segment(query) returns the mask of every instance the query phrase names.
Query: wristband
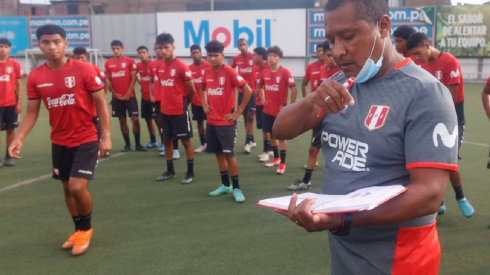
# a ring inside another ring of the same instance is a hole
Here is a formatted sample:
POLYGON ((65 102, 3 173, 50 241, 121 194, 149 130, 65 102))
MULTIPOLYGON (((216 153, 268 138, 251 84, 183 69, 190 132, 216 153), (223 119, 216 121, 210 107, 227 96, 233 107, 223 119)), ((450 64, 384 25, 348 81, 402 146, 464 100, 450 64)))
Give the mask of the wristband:
POLYGON ((341 227, 334 230, 330 230, 331 233, 336 236, 347 236, 351 233, 350 232, 352 221, 352 214, 350 213, 343 213, 342 216, 342 223, 341 227))

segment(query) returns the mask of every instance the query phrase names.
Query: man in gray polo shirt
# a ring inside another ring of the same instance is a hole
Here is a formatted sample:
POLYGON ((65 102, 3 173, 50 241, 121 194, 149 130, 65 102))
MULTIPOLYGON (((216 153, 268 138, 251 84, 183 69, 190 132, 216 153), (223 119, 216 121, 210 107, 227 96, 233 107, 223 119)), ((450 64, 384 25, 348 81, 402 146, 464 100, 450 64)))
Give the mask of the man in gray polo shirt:
POLYGON ((438 274, 441 250, 435 225, 435 215, 445 193, 450 171, 457 171, 457 119, 448 91, 437 79, 397 53, 390 39, 391 23, 388 14, 387 0, 329 0, 325 8, 326 37, 332 46, 335 60, 342 70, 324 83, 318 90, 301 101, 283 108, 277 119, 273 129, 274 135, 282 139, 291 139, 317 126, 322 125, 322 149, 325 160, 322 182, 322 194, 345 194, 364 187, 375 186, 403 185, 409 188, 405 193, 371 211, 353 213, 313 215, 309 210, 313 201, 307 200, 296 206, 297 195, 293 196, 289 211, 280 213, 287 216, 296 224, 305 228, 308 232, 329 231, 329 241, 332 258, 331 274, 415 274, 434 275, 438 274), (341 85, 350 77, 356 77, 356 83, 349 91, 341 85), (318 116, 320 109, 327 114, 318 116))

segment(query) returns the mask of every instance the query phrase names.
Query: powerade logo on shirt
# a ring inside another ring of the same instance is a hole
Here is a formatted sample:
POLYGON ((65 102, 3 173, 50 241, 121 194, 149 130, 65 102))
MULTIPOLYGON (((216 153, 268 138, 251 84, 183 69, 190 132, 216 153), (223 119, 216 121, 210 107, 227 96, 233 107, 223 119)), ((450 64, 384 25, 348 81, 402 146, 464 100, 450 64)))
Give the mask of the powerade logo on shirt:
POLYGON ((271 19, 256 19, 256 26, 243 26, 240 24, 240 20, 236 19, 233 22, 233 29, 231 30, 225 27, 220 26, 211 31, 209 20, 202 20, 195 24, 197 22, 188 20, 184 22, 185 47, 188 48, 194 44, 201 45, 206 44, 212 40, 220 40, 226 48, 233 42, 233 47, 238 49, 238 39, 242 37, 245 33, 248 38, 248 45, 253 45, 256 47, 265 47, 267 48, 271 46, 271 19), (224 36, 224 40, 218 38, 224 36))
POLYGON ((366 168, 367 156, 369 149, 369 145, 365 143, 348 138, 335 134, 329 134, 328 132, 322 131, 322 143, 334 149, 338 149, 338 150, 331 162, 336 163, 340 166, 349 170, 362 172, 363 171, 369 171, 369 168, 366 168))

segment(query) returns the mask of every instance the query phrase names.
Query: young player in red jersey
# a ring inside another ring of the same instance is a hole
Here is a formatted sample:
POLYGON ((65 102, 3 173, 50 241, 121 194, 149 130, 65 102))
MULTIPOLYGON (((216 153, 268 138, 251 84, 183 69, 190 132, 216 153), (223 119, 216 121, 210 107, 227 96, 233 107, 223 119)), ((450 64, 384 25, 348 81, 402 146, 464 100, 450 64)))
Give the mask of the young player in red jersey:
POLYGON ((305 75, 302 82, 302 94, 305 98, 307 94, 306 89, 306 88, 309 82, 311 81, 310 88, 311 92, 315 91, 316 89, 320 84, 320 68, 324 63, 324 57, 322 44, 317 44, 316 47, 316 55, 318 59, 318 60, 308 65, 306 69, 305 75))
POLYGON ((91 225, 92 197, 88 189, 88 183, 93 177, 99 153, 103 157, 111 148, 109 113, 102 83, 93 66, 87 63, 65 58, 65 52, 68 45, 65 31, 57 25, 44 25, 37 30, 38 46, 47 58, 47 62, 30 72, 27 82, 27 91, 28 101, 26 113, 20 125, 16 138, 9 148, 9 152, 14 158, 18 158, 23 145, 22 142, 33 128, 38 118, 40 107, 42 101, 48 110, 51 129, 53 169, 53 178, 61 180, 63 184, 66 204, 75 224, 75 233, 62 245, 62 249, 71 250, 73 255, 81 255, 88 249, 93 231, 91 225), (100 117, 101 131, 100 141, 97 135, 96 118, 97 112, 100 117))
MULTIPOLYGON (((0 132, 4 130, 6 131, 6 148, 10 145, 14 139, 15 135, 15 129, 18 125, 18 116, 22 110, 22 82, 21 78, 23 77, 21 66, 17 61, 9 57, 9 54, 11 50, 11 42, 4 38, 0 38, 0 132)), ((10 167, 15 165, 14 159, 9 155, 8 150, 6 150, 5 165, 10 167)), ((2 167, 2 163, 0 158, 0 167, 2 167)))
POLYGON ((119 120, 121 131, 125 142, 125 146, 122 150, 122 152, 127 152, 131 150, 131 147, 129 135, 129 130, 126 117, 129 116, 133 125, 133 132, 137 151, 147 151, 147 149, 140 144, 140 126, 138 117, 139 113, 137 100, 134 93, 134 88, 136 81, 136 66, 134 60, 128 57, 123 55, 124 48, 122 42, 118 40, 111 41, 111 46, 114 57, 107 60, 105 64, 105 72, 110 84, 109 89, 113 92, 112 105, 112 116, 118 118, 119 120))
MULTIPOLYGON (((458 141, 458 148, 459 150, 463 142, 465 120, 464 115, 464 83, 460 64, 456 58, 452 54, 438 50, 430 45, 428 37, 422 33, 415 33, 410 36, 407 42, 407 48, 412 55, 421 63, 421 67, 438 79, 441 83, 445 85, 453 97, 458 123, 458 129, 447 129, 446 135, 457 135, 458 141)), ((474 213, 474 209, 465 197, 463 192, 461 176, 459 171, 450 172, 450 180, 456 195, 456 199, 461 210, 464 216, 468 218, 472 217, 474 213)), ((444 214, 446 208, 444 202, 442 202, 439 211, 440 215, 444 214)))
MULTIPOLYGON (((304 168, 305 168, 305 173, 303 179, 296 181, 287 188, 290 190, 306 190, 311 189, 311 177, 313 173, 314 169, 318 164, 318 155, 320 151, 322 145, 321 138, 322 131, 321 124, 313 129, 312 136, 311 144, 309 149, 309 153, 307 163, 304 168)), ((318 85, 313 92, 326 80, 335 74, 340 70, 334 60, 332 54, 332 50, 328 41, 325 41, 322 45, 323 52, 324 58, 324 64, 320 68, 320 76, 318 85)))
POLYGON ((418 32, 412 27, 407 25, 403 25, 403 26, 398 27, 393 33, 396 51, 401 54, 405 57, 410 57, 415 64, 419 65, 421 64, 414 56, 410 54, 407 48, 407 42, 410 36, 418 32))
POLYGON ((156 110, 152 103, 154 101, 152 93, 150 92, 151 72, 153 68, 153 62, 150 58, 147 46, 141 46, 137 48, 138 59, 139 58, 141 62, 136 63, 137 70, 136 68, 138 82, 140 83, 141 93, 141 118, 145 119, 149 133, 150 137, 150 142, 144 148, 156 148, 159 146, 156 140, 155 132, 155 128, 153 122, 157 115, 156 110))
MULTIPOLYGON (((82 47, 77 47, 73 49, 73 58, 76 60, 83 62, 89 62, 88 59, 88 53, 86 49, 82 47)), ((105 92, 107 92, 106 88, 108 88, 107 82, 106 80, 107 78, 104 72, 103 73, 97 65, 93 65, 94 68, 97 74, 102 81, 103 82, 105 83, 105 89, 104 87, 105 92)))
POLYGON ((202 101, 200 93, 203 81, 203 77, 206 70, 211 67, 209 63, 203 60, 202 59, 202 53, 200 45, 192 45, 190 49, 193 62, 189 67, 192 73, 195 88, 196 92, 192 100, 192 111, 193 115, 192 119, 197 121, 198 127, 198 131, 201 143, 199 147, 195 149, 195 153, 202 153, 206 148, 205 129, 204 124, 204 120, 206 120, 206 114, 203 109, 202 105, 202 101))
POLYGON ((291 103, 295 102, 297 94, 297 89, 293 78, 289 70, 279 65, 280 61, 284 55, 282 51, 278 46, 274 46, 268 49, 268 63, 270 64, 270 68, 263 71, 260 82, 261 89, 260 93, 261 99, 264 105, 263 128, 263 132, 266 133, 266 139, 270 141, 274 155, 274 159, 264 165, 267 167, 279 166, 276 172, 281 175, 285 173, 286 167, 286 156, 287 144, 285 140, 276 140, 272 134, 272 128, 275 120, 281 109, 287 105, 289 94, 288 92, 290 88, 292 92, 291 99, 291 103), (278 144, 279 142, 280 153, 278 149, 278 144))
POLYGON ((224 47, 222 43, 217 41, 211 41, 206 46, 207 56, 208 60, 211 64, 212 68, 205 71, 203 86, 201 93, 203 101, 203 108, 208 116, 208 123, 206 129, 206 139, 208 143, 206 151, 211 154, 215 152, 222 180, 222 184, 215 190, 208 194, 213 197, 228 194, 232 192, 236 202, 240 203, 246 200, 239 186, 238 173, 238 163, 234 153, 234 147, 237 135, 236 121, 242 114, 246 108, 252 94, 252 92, 246 81, 231 67, 223 63, 224 57, 224 47), (237 110, 235 110, 236 104, 235 96, 237 87, 243 91, 243 98, 237 110), (230 186, 230 175, 232 182, 232 186, 230 186))
MULTIPOLYGON (((173 140, 180 139, 185 148, 187 160, 187 172, 181 183, 186 184, 193 182, 195 178, 194 171, 194 151, 191 139, 193 135, 192 125, 188 111, 188 105, 192 100, 195 93, 195 88, 192 79, 192 73, 183 61, 175 57, 174 52, 175 48, 174 39, 171 34, 163 33, 158 36, 156 41, 157 45, 162 47, 162 51, 165 59, 161 64, 161 68, 158 72, 158 76, 161 86, 161 110, 160 128, 163 129, 164 135, 165 148, 166 152, 173 152, 173 140)), ((173 163, 173 157, 169 154, 166 155, 167 165, 167 171, 155 179, 158 181, 164 181, 175 177, 175 173, 173 163)))
MULTIPOLYGON (((256 104, 255 86, 255 75, 253 69, 254 62, 253 61, 253 54, 248 51, 248 41, 241 37, 238 41, 238 48, 241 53, 235 56, 232 61, 231 67, 238 68, 238 72, 240 76, 242 76, 252 90, 252 97, 243 113, 244 119, 244 123, 247 134, 245 143, 244 148, 245 153, 250 154, 252 148, 256 146, 253 133, 254 133, 254 120, 256 109, 256 104)), ((243 98, 243 90, 239 89, 238 104, 240 105, 243 98)))
MULTIPOLYGON (((486 114, 490 121, 490 80, 490 75, 489 78, 488 78, 485 86, 482 92, 482 100, 484 108, 486 114)), ((487 164, 487 169, 490 169, 490 153, 489 151, 489 156, 487 164)))
MULTIPOLYGON (((260 91, 260 83, 261 75, 263 71, 271 68, 267 62, 267 49, 262 47, 254 48, 254 69, 256 82, 255 85, 255 91, 260 91)), ((271 150, 270 140, 267 140, 265 132, 263 135, 263 152, 257 156, 260 162, 267 162, 273 155, 272 148, 271 150)), ((256 121, 257 129, 263 130, 263 114, 264 106, 261 100, 259 94, 256 97, 256 121)))

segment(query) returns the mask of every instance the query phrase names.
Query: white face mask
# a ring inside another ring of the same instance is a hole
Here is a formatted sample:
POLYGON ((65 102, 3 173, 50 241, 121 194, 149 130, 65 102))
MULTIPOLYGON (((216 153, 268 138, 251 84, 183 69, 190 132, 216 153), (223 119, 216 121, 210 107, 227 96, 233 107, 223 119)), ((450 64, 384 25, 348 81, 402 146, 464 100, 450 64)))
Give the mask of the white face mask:
POLYGON ((385 48, 386 43, 386 39, 387 38, 383 39, 383 48, 381 56, 377 63, 375 63, 372 59, 372 55, 376 44, 376 40, 378 35, 378 31, 376 31, 375 37, 373 45, 370 56, 366 61, 366 62, 359 73, 355 79, 356 84, 357 83, 362 83, 366 82, 374 77, 379 71, 382 66, 383 60, 383 56, 385 48))

